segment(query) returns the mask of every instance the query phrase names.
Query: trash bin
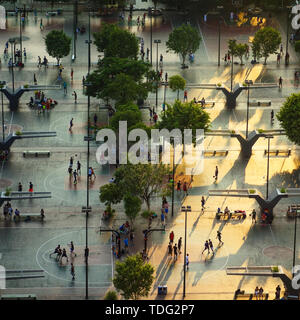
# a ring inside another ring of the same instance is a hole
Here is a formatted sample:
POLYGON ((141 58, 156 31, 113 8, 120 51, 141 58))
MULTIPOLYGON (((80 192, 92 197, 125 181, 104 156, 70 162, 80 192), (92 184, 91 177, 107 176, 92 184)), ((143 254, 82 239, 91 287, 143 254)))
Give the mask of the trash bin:
POLYGON ((167 286, 165 285, 163 286, 158 286, 158 295, 166 295, 167 293, 167 286))

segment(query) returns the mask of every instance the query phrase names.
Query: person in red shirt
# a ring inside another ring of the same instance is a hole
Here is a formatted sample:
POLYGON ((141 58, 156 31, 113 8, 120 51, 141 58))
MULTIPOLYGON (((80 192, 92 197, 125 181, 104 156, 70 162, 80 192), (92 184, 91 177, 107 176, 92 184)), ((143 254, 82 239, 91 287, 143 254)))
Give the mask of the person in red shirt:
POLYGON ((187 91, 185 89, 184 94, 184 102, 188 101, 187 100, 187 91))
POLYGON ((173 230, 170 234, 169 239, 170 237, 170 242, 173 243, 174 239, 174 234, 173 230))

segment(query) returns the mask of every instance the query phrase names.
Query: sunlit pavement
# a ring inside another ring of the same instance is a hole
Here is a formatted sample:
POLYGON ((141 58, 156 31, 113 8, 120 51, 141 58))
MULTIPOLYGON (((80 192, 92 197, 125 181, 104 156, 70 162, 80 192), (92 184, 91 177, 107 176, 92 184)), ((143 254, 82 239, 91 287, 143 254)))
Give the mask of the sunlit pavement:
MULTIPOLYGON (((39 212, 42 206, 46 211, 46 220, 42 226, 40 222, 18 223, 4 221, 1 215, 1 230, 0 251, 2 255, 1 263, 9 269, 44 269, 45 279, 20 280, 7 283, 8 292, 36 292, 40 298, 82 298, 84 294, 85 269, 82 255, 85 244, 85 217, 81 210, 86 201, 86 143, 82 140, 86 134, 87 117, 86 112, 87 100, 82 91, 82 76, 87 74, 87 33, 77 36, 77 60, 71 64, 71 55, 63 59, 63 79, 68 83, 68 94, 64 95, 62 90, 45 92, 46 96, 54 98, 59 102, 56 108, 45 114, 39 114, 28 109, 29 92, 22 97, 19 112, 9 113, 5 100, 5 122, 8 127, 7 132, 16 128, 35 131, 57 131, 57 138, 18 141, 12 146, 10 161, 1 165, 1 188, 11 187, 15 191, 20 180, 27 189, 27 184, 32 181, 37 191, 52 191, 52 199, 13 202, 13 208, 17 207, 23 212, 39 212), (65 247, 73 239, 78 255, 75 259, 76 280, 72 282, 68 264, 61 267, 47 256, 59 242, 65 247), (70 156, 82 163, 82 176, 76 186, 68 177, 67 170, 70 156), (23 158, 22 151, 35 148, 48 149, 52 152, 50 158, 23 158), (74 127, 72 135, 68 132, 69 120, 74 117, 74 127), (78 104, 74 103, 72 95, 74 89, 78 95, 78 104), (74 70, 74 81, 70 79, 71 66, 74 70)), ((256 202, 249 199, 208 197, 208 189, 257 189, 265 197, 267 161, 263 151, 267 148, 267 140, 262 138, 254 145, 252 157, 248 162, 239 158, 240 146, 236 138, 218 137, 206 137, 205 145, 206 150, 229 150, 227 157, 204 158, 204 171, 196 176, 184 204, 192 206, 193 213, 188 213, 187 251, 190 257, 190 268, 187 273, 186 299, 232 299, 237 288, 252 292, 258 284, 273 296, 278 281, 271 278, 227 276, 224 268, 229 266, 252 265, 284 265, 288 270, 292 267, 293 222, 286 219, 285 215, 288 204, 300 202, 297 198, 283 199, 275 209, 275 218, 271 226, 253 225, 250 217, 243 221, 232 221, 224 222, 215 220, 215 212, 219 206, 222 210, 227 206, 232 210, 243 209, 249 214, 254 207, 258 210, 256 202), (201 254, 206 239, 211 239, 216 249, 215 255, 201 254), (222 231, 224 245, 217 248, 216 230, 222 231), (219 178, 217 184, 213 183, 214 167, 219 166, 219 178), (204 214, 200 213, 202 194, 207 200, 204 214)), ((203 39, 200 48, 195 54, 195 63, 189 65, 189 69, 181 70, 179 56, 168 52, 165 43, 172 28, 186 21, 186 17, 168 12, 165 25, 160 18, 153 19, 153 39, 161 39, 157 55, 164 54, 164 71, 171 75, 180 74, 190 83, 224 83, 229 87, 231 66, 227 65, 221 60, 221 66, 217 68, 217 26, 209 21, 205 26, 200 18, 189 17, 190 23, 200 29, 203 39)), ((250 59, 245 61, 245 66, 234 65, 234 83, 243 82, 246 77, 256 82, 277 82, 280 75, 284 79, 283 89, 250 90, 251 99, 272 99, 272 107, 251 107, 249 115, 249 130, 279 128, 277 119, 272 127, 270 121, 270 110, 278 111, 286 97, 297 90, 293 83, 293 76, 299 60, 290 45, 291 63, 289 67, 276 65, 275 56, 269 57, 267 66, 250 64, 250 59)), ((89 219, 89 240, 91 259, 89 284, 92 298, 100 297, 111 284, 113 265, 109 233, 99 234, 100 220, 104 205, 100 204, 98 188, 109 180, 114 170, 112 166, 99 167, 94 156, 97 146, 92 144, 91 164, 94 168, 97 177, 91 186, 90 201, 93 211, 89 219)), ((176 243, 181 235, 184 239, 184 214, 179 211, 181 196, 176 194, 174 218, 168 217, 166 233, 153 232, 148 242, 150 261, 155 267, 156 278, 150 298, 157 298, 157 285, 168 285, 167 299, 181 299, 183 280, 183 250, 175 264, 167 255, 168 235, 173 229, 176 243)), ((47 57, 42 38, 52 29, 63 28, 68 34, 72 34, 72 15, 70 11, 61 16, 47 19, 44 13, 38 17, 36 25, 30 12, 22 35, 28 38, 23 44, 27 51, 27 59, 24 70, 15 70, 16 87, 28 83, 33 84, 33 73, 37 74, 38 84, 55 84, 58 72, 53 66, 54 61, 51 57, 49 69, 38 69, 36 65, 38 55, 47 57), (46 28, 41 32, 39 28, 39 20, 42 16, 46 28)), ((216 102, 215 108, 207 109, 211 117, 213 129, 245 130, 247 94, 243 93, 238 99, 237 109, 231 111, 224 108, 224 97, 222 93, 212 90, 188 89, 188 100, 205 98, 216 102)), ((284 136, 271 139, 271 148, 292 149, 291 157, 270 158, 270 194, 278 187, 299 187, 299 170, 298 147, 293 146, 284 136)), ((9 37, 18 35, 18 23, 14 17, 9 17, 7 31, 0 30, 0 51, 9 37)), ((146 18, 146 26, 143 31, 134 24, 129 29, 145 39, 145 50, 150 44, 150 21, 146 18)), ((91 114, 97 113, 99 123, 107 123, 108 118, 105 110, 99 111, 99 100, 91 98, 91 114)), ((230 36, 240 32, 231 28, 222 30, 221 59, 226 52, 226 43, 230 36)), ((1 76, 11 87, 11 77, 1 52, 1 76)), ((112 226, 117 227, 126 220, 122 205, 116 205, 118 215, 112 226)), ((103 19, 113 23, 116 19, 91 18, 92 33, 99 30, 103 19)), ((130 248, 130 252, 140 251, 143 246, 143 238, 140 230, 134 248, 130 248)), ((162 111, 163 87, 158 91, 158 111, 162 111)), ((167 88, 167 102, 172 103, 177 94, 167 88)), ((238 40, 247 41, 254 29, 242 34, 238 40)), ((92 60, 94 69, 98 53, 92 44, 92 60)), ((79 24, 87 25, 87 15, 82 13, 79 17, 79 24)), ((273 22, 282 32, 282 39, 286 38, 282 27, 275 18, 273 22)), ((153 209, 159 210, 160 199, 153 199, 153 209)), ((155 105, 155 94, 149 94, 149 105, 155 105)), ((156 46, 153 46, 153 67, 156 63, 156 46)), ((136 224, 142 229, 146 222, 140 218, 136 224)), ((146 122, 149 118, 147 110, 142 112, 146 122)), ((134 20, 143 13, 135 11, 134 20)), ((160 226, 159 221, 153 221, 154 226, 160 226)))

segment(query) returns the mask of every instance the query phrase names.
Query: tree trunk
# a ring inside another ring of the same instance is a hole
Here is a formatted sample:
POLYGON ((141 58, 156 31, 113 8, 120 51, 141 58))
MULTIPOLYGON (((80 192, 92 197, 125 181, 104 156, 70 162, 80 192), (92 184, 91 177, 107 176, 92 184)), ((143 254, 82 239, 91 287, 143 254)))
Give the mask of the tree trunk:
POLYGON ((177 90, 177 100, 179 100, 179 90, 177 90))
POLYGON ((267 63, 267 57, 265 57, 264 65, 268 64, 267 63))
POLYGON ((147 198, 146 201, 147 209, 149 213, 150 211, 150 198, 147 198))

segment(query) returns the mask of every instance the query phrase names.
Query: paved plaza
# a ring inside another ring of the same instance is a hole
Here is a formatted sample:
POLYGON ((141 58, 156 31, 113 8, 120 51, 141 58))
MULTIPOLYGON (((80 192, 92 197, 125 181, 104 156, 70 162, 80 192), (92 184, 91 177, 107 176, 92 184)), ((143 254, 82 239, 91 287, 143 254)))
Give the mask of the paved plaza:
MULTIPOLYGON (((87 135, 87 97, 83 94, 82 77, 87 75, 88 33, 77 35, 77 59, 71 63, 71 54, 61 60, 64 67, 62 76, 68 87, 66 96, 62 89, 45 91, 45 95, 56 100, 59 104, 51 111, 39 114, 26 105, 33 93, 26 93, 22 96, 18 112, 9 112, 8 101, 4 98, 5 135, 13 131, 56 131, 57 137, 18 140, 14 143, 8 160, 0 163, 0 191, 9 187, 16 191, 20 181, 26 191, 31 180, 35 191, 46 191, 52 194, 51 199, 12 201, 13 209, 17 208, 23 213, 39 213, 42 207, 45 211, 45 221, 18 222, 5 221, 2 214, 0 218, 0 262, 7 270, 44 269, 44 278, 6 281, 7 288, 0 293, 36 293, 39 299, 83 299, 85 294, 85 272, 84 251, 86 238, 85 227, 85 214, 81 212, 86 203, 86 179, 87 145, 83 138, 87 135), (76 256, 72 257, 75 266, 76 280, 72 281, 70 270, 70 261, 61 265, 50 254, 58 244, 69 250, 69 242, 74 241, 76 256), (81 175, 76 186, 70 180, 67 170, 71 155, 82 164, 81 175), (50 150, 50 157, 23 157, 23 150, 50 150), (70 119, 74 118, 73 133, 68 131, 70 119), (78 94, 78 101, 74 103, 73 90, 78 94), (74 81, 70 79, 71 68, 74 68, 74 81)), ((174 217, 168 216, 165 232, 153 232, 149 238, 148 244, 150 261, 155 268, 155 281, 148 299, 161 299, 157 294, 157 286, 168 285, 168 293, 165 299, 181 299, 183 282, 183 251, 176 262, 166 255, 170 231, 175 232, 175 241, 184 236, 184 213, 180 212, 181 205, 191 205, 192 212, 188 213, 187 236, 187 251, 190 257, 190 266, 187 275, 186 299, 219 299, 232 300, 238 287, 252 293, 256 286, 262 286, 274 299, 276 286, 281 283, 277 278, 226 276, 226 266, 248 266, 281 265, 291 271, 293 255, 294 220, 286 218, 287 205, 300 203, 299 197, 282 199, 274 211, 274 220, 271 225, 253 224, 249 214, 254 208, 259 212, 258 204, 252 199, 208 196, 208 190, 237 189, 257 189, 265 198, 266 192, 267 158, 264 151, 267 147, 267 139, 262 138, 254 145, 252 157, 248 160, 242 159, 238 139, 224 136, 205 137, 205 150, 228 150, 228 156, 205 157, 203 173, 195 176, 187 197, 175 192, 175 206, 174 217), (247 210, 247 219, 239 221, 214 219, 218 206, 223 210, 227 206, 232 210, 247 210), (215 249, 215 254, 202 253, 204 241, 212 239, 215 249), (224 245, 218 247, 217 231, 221 231, 224 245), (219 169, 218 182, 214 183, 213 175, 216 165, 219 169), (201 212, 201 196, 206 198, 205 211, 201 212)), ((225 83, 229 88, 231 67, 221 60, 221 66, 217 67, 217 22, 213 18, 205 24, 201 16, 188 17, 190 23, 198 29, 202 39, 199 50, 195 54, 195 62, 187 69, 181 70, 179 56, 167 51, 166 42, 172 29, 187 21, 187 16, 167 11, 165 24, 160 16, 153 21, 153 39, 161 39, 158 53, 164 56, 164 71, 170 76, 180 73, 186 80, 187 84, 225 83)), ((106 206, 99 201, 99 187, 109 182, 116 167, 99 165, 96 160, 97 145, 92 141, 90 164, 95 170, 96 178, 90 186, 90 204, 92 211, 88 220, 88 242, 90 251, 88 271, 89 275, 90 299, 103 298, 107 288, 111 287, 116 259, 112 254, 110 233, 99 232, 101 226, 117 228, 127 220, 122 203, 114 206, 117 214, 108 226, 100 218, 106 206)), ((277 119, 271 126, 270 115, 272 108, 276 114, 289 94, 299 92, 293 82, 295 70, 299 70, 299 58, 290 44, 290 66, 276 65, 276 55, 270 57, 266 66, 261 64, 253 65, 247 59, 244 66, 234 65, 234 84, 243 83, 245 79, 258 83, 277 83, 279 77, 283 77, 283 88, 254 89, 249 91, 251 99, 272 100, 272 107, 250 107, 249 120, 249 132, 259 129, 280 129, 277 119)), ((55 29, 62 29, 71 37, 73 27, 72 12, 65 12, 60 16, 46 18, 44 10, 35 20, 33 13, 29 13, 23 31, 23 47, 28 51, 24 69, 15 68, 15 87, 33 83, 34 73, 39 84, 48 85, 57 84, 57 70, 54 66, 55 60, 47 55, 43 39, 48 32, 55 29), (37 68, 37 56, 49 58, 49 68, 37 68), (42 17, 46 28, 41 32, 38 24, 42 17)), ((225 96, 216 90, 188 88, 188 100, 204 98, 215 101, 215 106, 207 110, 211 118, 211 130, 228 129, 246 133, 247 92, 240 95, 236 109, 230 110, 225 107, 225 96)), ((270 195, 278 188, 299 188, 300 160, 299 148, 282 135, 271 139, 271 149, 291 149, 291 155, 287 157, 279 156, 270 158, 270 195)), ((8 17, 8 30, 0 30, 1 79, 11 88, 11 74, 3 55, 3 49, 8 38, 18 35, 19 21, 14 17, 8 17)), ((232 38, 247 42, 257 29, 230 26, 223 22, 221 42, 221 58, 227 51, 227 41, 232 38)), ((91 116, 98 114, 98 124, 107 125, 109 117, 104 107, 105 102, 91 97, 91 116)), ((140 216, 136 221, 137 228, 134 246, 129 248, 129 253, 141 252, 144 244, 142 231, 148 222, 140 216)), ((145 48, 150 46, 150 27, 148 20, 143 31, 134 24, 129 30, 145 40, 145 48)), ((118 18, 91 17, 91 33, 99 31, 103 22, 118 23, 118 18)), ((284 19, 280 15, 270 18, 270 24, 281 32, 284 48, 286 39, 284 19)), ((92 65, 91 72, 95 69, 99 53, 92 44, 91 57, 92 65)), ((80 12, 78 25, 88 25, 87 12, 80 12)), ((158 112, 162 112, 163 90, 162 86, 158 92, 158 112)), ((178 95, 167 88, 167 102, 172 103, 178 95)), ((155 198, 152 202, 153 210, 160 212, 161 198, 155 198)), ((146 102, 155 106, 155 94, 151 93, 146 102)), ((142 110, 145 123, 149 121, 149 110, 142 110)), ((134 11, 133 20, 142 15, 142 11, 134 11)), ((153 67, 156 62, 156 47, 153 46, 153 67)), ((137 0, 137 8, 145 8, 144 4, 137 0)), ((299 250, 296 251, 296 264, 300 261, 299 250)), ((153 220, 153 225, 160 227, 160 220, 153 220)), ((183 100, 183 91, 179 98, 183 100)))

